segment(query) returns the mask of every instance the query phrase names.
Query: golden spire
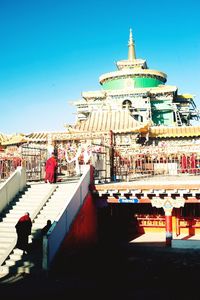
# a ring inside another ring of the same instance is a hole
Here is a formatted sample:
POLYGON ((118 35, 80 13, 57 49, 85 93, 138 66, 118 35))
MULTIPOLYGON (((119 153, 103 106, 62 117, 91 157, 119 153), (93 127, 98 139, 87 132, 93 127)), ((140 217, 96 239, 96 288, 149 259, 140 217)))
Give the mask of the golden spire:
POLYGON ((136 58, 134 43, 132 33, 132 29, 130 29, 129 39, 128 46, 128 60, 131 61, 135 60, 136 58))

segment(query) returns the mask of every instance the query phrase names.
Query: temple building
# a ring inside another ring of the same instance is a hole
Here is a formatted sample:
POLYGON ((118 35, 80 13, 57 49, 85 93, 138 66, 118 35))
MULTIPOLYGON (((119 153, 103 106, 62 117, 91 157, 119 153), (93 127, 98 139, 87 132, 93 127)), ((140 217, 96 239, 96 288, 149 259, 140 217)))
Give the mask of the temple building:
MULTIPOLYGON (((168 185, 168 179, 172 176, 199 178, 200 172, 200 125, 193 125, 193 121, 199 121, 200 115, 192 95, 188 93, 179 95, 177 86, 167 85, 167 75, 163 72, 148 68, 146 60, 137 58, 133 37, 130 29, 128 44, 128 56, 126 60, 119 60, 116 64, 117 70, 103 74, 99 78, 101 89, 94 91, 88 91, 82 92, 81 99, 73 102, 76 108, 77 116, 75 124, 65 125, 63 132, 44 132, 7 136, 0 134, 0 146, 4 153, 4 157, 20 157, 24 160, 30 176, 36 174, 35 178, 40 179, 42 175, 41 166, 52 149, 56 150, 61 169, 70 175, 73 171, 70 166, 74 163, 74 171, 78 170, 77 165, 90 163, 95 167, 94 180, 95 186, 94 193, 97 201, 106 202, 112 210, 112 215, 119 214, 119 203, 134 203, 134 207, 126 211, 125 219, 127 219, 127 211, 134 217, 139 232, 156 229, 165 230, 165 223, 169 225, 167 231, 173 226, 173 230, 179 235, 181 230, 191 227, 200 231, 200 209, 199 205, 200 189, 197 182, 181 184, 177 178, 168 185), (154 182, 149 185, 143 183, 144 178, 154 178, 158 176, 166 176, 161 185, 154 182)), ((0 161, 1 170, 4 160, 0 161)), ((171 232, 166 233, 171 237, 171 232)))
MULTIPOLYGON (((121 116, 125 115, 124 111, 128 111, 130 120, 134 120, 134 127, 141 128, 147 126, 150 128, 156 126, 178 127, 191 125, 192 120, 199 120, 199 113, 194 102, 193 96, 189 94, 178 95, 178 87, 166 85, 167 77, 165 73, 156 70, 148 69, 146 60, 136 58, 136 53, 132 33, 131 29, 128 44, 128 60, 121 60, 116 63, 117 67, 117 71, 111 72, 101 75, 99 79, 102 89, 98 91, 82 92, 82 100, 76 102, 77 112, 77 119, 80 125, 86 120, 96 118, 99 113, 101 117, 94 130, 102 129, 107 123, 105 118, 108 113, 112 116, 109 125, 113 130, 112 122, 119 122, 121 116)), ((127 130, 126 122, 124 119, 123 125, 127 130)))
POLYGON ((101 75, 99 79, 101 90, 82 92, 82 98, 74 102, 77 112, 77 119, 74 125, 66 126, 68 137, 82 139, 90 139, 96 144, 101 144, 112 145, 121 156, 127 158, 127 153, 132 154, 138 153, 141 151, 152 152, 152 146, 158 146, 158 149, 153 148, 153 151, 159 153, 164 146, 166 151, 169 155, 174 152, 178 153, 187 152, 190 146, 191 151, 198 152, 197 146, 200 142, 200 126, 193 126, 192 121, 199 121, 199 111, 197 108, 192 95, 188 93, 180 95, 176 86, 170 86, 166 84, 167 80, 167 75, 162 72, 148 68, 146 60, 137 58, 131 29, 128 44, 128 59, 117 61, 117 70, 101 75))
POLYGON ((192 121, 199 121, 200 115, 191 93, 179 95, 177 86, 166 85, 167 75, 163 72, 148 68, 146 60, 137 57, 131 28, 128 43, 128 56, 126 60, 120 60, 116 62, 117 70, 99 76, 100 90, 82 92, 82 98, 73 102, 76 108, 77 116, 75 124, 65 125, 63 132, 34 132, 26 135, 22 133, 10 136, 0 135, 0 145, 7 155, 22 155, 27 152, 27 148, 39 148, 47 150, 47 155, 55 148, 59 152, 61 161, 66 159, 66 152, 71 156, 80 152, 82 156, 87 151, 98 154, 104 161, 103 173, 107 173, 99 177, 108 177, 112 180, 117 177, 123 179, 123 173, 127 173, 126 160, 131 161, 131 172, 133 176, 141 170, 147 173, 160 173, 156 166, 152 166, 152 157, 160 155, 158 160, 166 160, 171 163, 171 155, 176 154, 173 159, 177 161, 177 173, 182 168, 180 163, 182 154, 195 153, 197 161, 199 159, 200 125, 194 126, 192 121), (142 156, 149 163, 138 162, 142 156), (121 168, 121 160, 125 162, 121 168))

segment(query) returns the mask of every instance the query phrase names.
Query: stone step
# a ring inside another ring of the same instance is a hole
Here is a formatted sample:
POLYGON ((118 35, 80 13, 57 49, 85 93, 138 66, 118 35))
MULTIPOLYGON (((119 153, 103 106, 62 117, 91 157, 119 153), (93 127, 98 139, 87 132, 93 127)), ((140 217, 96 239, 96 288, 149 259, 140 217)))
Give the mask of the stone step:
POLYGON ((41 229, 46 225, 47 221, 43 221, 39 222, 36 222, 38 223, 34 225, 33 230, 41 229))
POLYGON ((45 209, 49 210, 47 209, 53 209, 51 210, 55 209, 59 209, 65 206, 66 204, 66 202, 64 201, 60 202, 62 201, 57 201, 53 202, 50 202, 45 204, 42 209, 45 210, 45 209))
POLYGON ((23 254, 23 250, 22 250, 18 248, 14 248, 13 250, 13 254, 20 255, 22 256, 23 254))
POLYGON ((17 203, 14 205, 13 206, 14 209, 18 208, 20 209, 24 207, 24 209, 25 211, 27 207, 31 207, 29 208, 37 206, 39 202, 40 204, 41 200, 42 199, 36 199, 38 200, 34 199, 33 199, 29 202, 25 201, 24 202, 22 201, 21 203, 21 201, 17 203))
POLYGON ((12 241, 14 237, 10 236, 12 237, 6 236, 2 237, 1 235, 0 238, 0 245, 4 243, 4 242, 7 243, 10 241, 12 241))
POLYGON ((21 266, 17 267, 17 272, 18 274, 23 273, 30 274, 32 269, 36 266, 32 263, 30 262, 23 262, 25 263, 21 266))
POLYGON ((8 259, 5 261, 5 265, 9 267, 15 266, 16 265, 16 261, 14 260, 8 259))
POLYGON ((24 262, 22 261, 15 264, 11 263, 5 264, 1 266, 0 267, 0 278, 4 277, 9 274, 21 274, 23 273, 30 274, 31 272, 35 267, 35 265, 33 263, 29 262, 24 262))
POLYGON ((22 260, 21 259, 23 255, 23 251, 22 253, 13 253, 9 255, 9 258, 14 261, 22 260))
POLYGON ((8 217, 14 216, 19 218, 20 217, 24 214, 24 209, 18 209, 16 210, 12 209, 9 211, 10 212, 6 214, 6 217, 10 216, 8 217))
POLYGON ((9 266, 5 265, 1 265, 3 266, 0 266, 0 278, 1 278, 9 274, 9 266))
POLYGON ((1 227, 0 225, 0 235, 6 233, 16 233, 16 231, 15 227, 1 227))
POLYGON ((24 193, 22 196, 27 196, 31 194, 37 195, 41 195, 41 192, 47 192, 51 189, 51 185, 50 187, 45 187, 44 189, 44 186, 39 187, 38 185, 38 187, 34 189, 35 188, 32 188, 24 193))
POLYGON ((17 222, 19 218, 17 217, 19 216, 7 216, 1 219, 3 220, 1 221, 5 222, 10 223, 8 222, 13 222, 13 223, 17 222))
POLYGON ((13 226, 14 228, 19 218, 17 217, 11 217, 13 218, 9 217, 11 218, 4 218, 2 219, 4 224, 13 224, 13 226))
POLYGON ((49 209, 50 210, 44 210, 46 211, 42 212, 41 216, 40 214, 35 221, 35 222, 41 219, 49 219, 53 218, 53 219, 57 216, 60 211, 60 209, 53 210, 53 211, 49 209))
POLYGON ((24 202, 30 203, 32 200, 33 199, 37 201, 37 200, 41 199, 42 195, 47 193, 45 191, 43 192, 38 195, 30 194, 30 196, 25 196, 19 199, 20 200, 15 203, 24 202))
POLYGON ((0 243, 0 249, 4 248, 2 249, 7 248, 8 248, 12 242, 13 241, 13 237, 11 240, 11 241, 7 239, 6 240, 6 241, 0 243))
POLYGON ((0 237, 10 237, 8 238, 12 237, 16 237, 17 236, 16 232, 11 231, 13 232, 5 231, 7 232, 1 232, 0 230, 0 237))
POLYGON ((6 228, 10 228, 14 229, 16 224, 16 222, 10 221, 8 222, 2 222, 0 223, 0 227, 1 229, 6 228))

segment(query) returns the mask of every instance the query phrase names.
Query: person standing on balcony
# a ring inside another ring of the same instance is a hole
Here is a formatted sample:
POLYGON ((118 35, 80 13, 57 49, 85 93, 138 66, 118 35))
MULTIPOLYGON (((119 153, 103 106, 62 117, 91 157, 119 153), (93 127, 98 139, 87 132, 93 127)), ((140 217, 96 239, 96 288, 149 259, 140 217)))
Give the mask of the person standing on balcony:
POLYGON ((27 254, 29 249, 28 248, 28 238, 31 233, 32 226, 32 222, 31 220, 28 212, 27 212, 21 217, 20 218, 15 226, 17 234, 17 240, 16 247, 22 250, 23 250, 23 254, 27 254))
POLYGON ((56 181, 57 170, 58 164, 54 153, 52 153, 52 156, 48 159, 47 160, 45 166, 45 182, 48 183, 55 183, 56 181))

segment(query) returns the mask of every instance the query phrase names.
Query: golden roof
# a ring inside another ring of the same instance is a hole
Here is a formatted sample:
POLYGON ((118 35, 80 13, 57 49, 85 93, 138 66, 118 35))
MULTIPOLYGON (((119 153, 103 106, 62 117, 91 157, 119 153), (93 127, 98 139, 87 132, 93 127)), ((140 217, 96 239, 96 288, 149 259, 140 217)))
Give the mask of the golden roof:
POLYGON ((140 132, 143 130, 147 131, 147 124, 142 123, 137 121, 131 116, 129 111, 127 110, 112 110, 108 111, 107 110, 103 111, 96 111, 91 112, 91 113, 87 120, 80 120, 72 127, 71 131, 73 134, 73 129, 76 133, 77 131, 82 132, 107 132, 111 130, 115 133, 130 132, 140 132))
POLYGON ((183 95, 178 95, 177 99, 178 98, 185 99, 193 99, 194 97, 194 95, 188 94, 181 94, 183 95))
POLYGON ((17 134, 13 135, 8 139, 2 142, 2 145, 12 145, 26 143, 27 141, 27 140, 24 134, 17 134))
POLYGON ((200 126, 176 126, 172 127, 162 126, 159 126, 155 127, 150 127, 149 132, 149 136, 158 138, 161 137, 191 137, 200 136, 200 126))
POLYGON ((10 136, 8 136, 4 134, 0 133, 0 144, 1 144, 9 139, 10 136))

